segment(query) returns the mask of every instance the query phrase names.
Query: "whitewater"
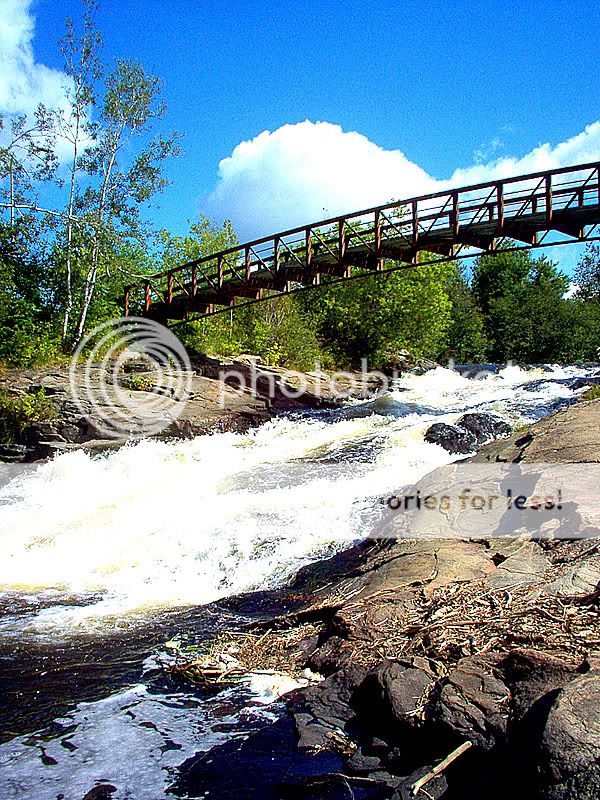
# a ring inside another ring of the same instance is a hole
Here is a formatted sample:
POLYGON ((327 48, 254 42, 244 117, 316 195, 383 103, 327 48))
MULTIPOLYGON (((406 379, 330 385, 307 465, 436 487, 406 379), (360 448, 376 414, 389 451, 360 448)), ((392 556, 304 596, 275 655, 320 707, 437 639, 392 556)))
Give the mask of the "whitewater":
POLYGON ((100 632, 138 623, 160 609, 204 604, 231 594, 278 586, 290 578, 299 567, 369 536, 382 514, 381 498, 420 479, 431 470, 457 458, 422 438, 433 421, 453 422, 466 411, 490 411, 517 426, 537 419, 581 392, 564 385, 567 378, 584 377, 594 371, 573 367, 526 370, 511 366, 475 380, 441 367, 420 376, 409 375, 396 381, 390 392, 371 401, 348 401, 340 409, 283 416, 245 434, 220 433, 183 441, 139 441, 105 456, 75 451, 23 472, 0 490, 0 586, 3 592, 23 599, 37 609, 16 618, 4 615, 0 630, 68 634, 83 630, 100 632))
MULTIPOLYGON (((518 429, 577 399, 598 368, 549 366, 530 370, 511 366, 471 377, 440 367, 420 376, 406 375, 377 399, 345 402, 340 408, 283 415, 245 434, 217 433, 183 441, 138 441, 109 454, 91 455, 82 450, 18 470, 3 468, 0 492, 0 697, 6 712, 0 723, 0 794, 4 800, 159 799, 164 797, 246 797, 237 785, 233 795, 223 794, 223 779, 196 775, 194 764, 201 753, 212 754, 262 727, 287 719, 277 697, 295 686, 288 676, 264 673, 213 697, 168 683, 156 665, 172 635, 199 641, 215 631, 245 622, 226 607, 205 605, 240 593, 283 586, 301 566, 332 554, 371 535, 385 510, 382 500, 456 458, 423 437, 432 422, 454 422, 466 412, 492 412, 518 429)), ((272 744, 282 758, 285 736, 272 744)))

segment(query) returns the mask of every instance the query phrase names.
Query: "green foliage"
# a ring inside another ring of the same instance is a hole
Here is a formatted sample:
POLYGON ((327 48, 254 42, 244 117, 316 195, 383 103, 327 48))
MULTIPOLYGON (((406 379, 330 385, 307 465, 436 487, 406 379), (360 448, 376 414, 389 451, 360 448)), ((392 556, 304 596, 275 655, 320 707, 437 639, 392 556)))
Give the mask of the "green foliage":
POLYGON ((582 395, 580 399, 587 401, 594 400, 600 400, 600 385, 596 384, 587 389, 582 395))
POLYGON ((579 288, 577 293, 579 298, 586 300, 592 300, 600 303, 600 245, 591 243, 587 243, 585 254, 584 254, 574 271, 574 279, 579 288))
POLYGON ((0 436, 2 440, 12 442, 17 441, 25 428, 35 423, 53 421, 57 416, 57 411, 53 404, 46 396, 43 388, 37 391, 21 395, 14 395, 0 390, 0 436))
POLYGON ((442 350, 451 321, 452 301, 450 297, 448 282, 455 266, 447 263, 436 262, 414 269, 405 269, 336 284, 306 296, 306 309, 314 320, 319 337, 337 365, 344 366, 359 366, 362 358, 366 358, 371 367, 376 367, 385 362, 390 351, 405 349, 418 356, 435 356, 442 350))
POLYGON ((447 335, 445 357, 454 359, 457 363, 471 363, 484 362, 487 357, 489 342, 485 332, 485 319, 469 286, 465 276, 458 266, 449 281, 449 294, 452 301, 451 320, 447 335))
POLYGON ((268 365, 300 369, 313 369, 316 362, 331 364, 330 356, 323 353, 313 324, 294 296, 284 296, 224 314, 190 323, 182 327, 178 332, 184 342, 192 349, 214 355, 235 356, 245 352, 257 355, 268 365))
POLYGON ((566 362, 587 361, 600 361, 600 303, 575 298, 565 302, 565 318, 564 333, 561 344, 561 356, 559 360, 566 362))
POLYGON ((124 385, 129 389, 135 391, 140 391, 151 392, 155 386, 155 382, 149 375, 142 373, 131 373, 124 378, 123 381, 124 385))
POLYGON ((486 334, 490 342, 490 358, 495 361, 542 362, 555 360, 559 358, 567 327, 565 302, 563 298, 570 281, 558 270, 557 265, 543 256, 536 259, 530 251, 502 252, 492 255, 484 255, 478 258, 475 265, 473 280, 473 293, 485 315, 486 334))
POLYGON ((74 348, 83 337, 88 327, 117 306, 107 298, 120 296, 124 284, 140 275, 140 263, 147 263, 151 254, 151 233, 142 218, 142 208, 168 184, 163 172, 164 161, 178 153, 178 134, 163 135, 158 128, 165 112, 159 79, 133 60, 119 59, 111 70, 101 59, 102 38, 96 27, 97 0, 84 0, 84 14, 80 33, 73 22, 67 19, 65 34, 58 43, 66 76, 64 100, 56 110, 39 106, 33 115, 15 118, 0 150, 0 193, 11 232, 22 223, 24 214, 36 214, 43 221, 35 227, 47 250, 46 296, 36 304, 49 304, 66 353, 74 348), (38 190, 51 178, 56 178, 52 199, 57 201, 52 208, 39 207, 38 190), (57 174, 57 142, 69 145, 70 153, 64 159, 64 170, 57 174), (123 255, 137 247, 145 251, 134 266, 123 255))

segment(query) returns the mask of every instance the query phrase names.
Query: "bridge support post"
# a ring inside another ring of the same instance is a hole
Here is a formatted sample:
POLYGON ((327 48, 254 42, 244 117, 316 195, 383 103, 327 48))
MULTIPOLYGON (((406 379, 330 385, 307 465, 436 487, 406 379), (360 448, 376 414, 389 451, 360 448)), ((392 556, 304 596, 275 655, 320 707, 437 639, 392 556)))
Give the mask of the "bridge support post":
POLYGON ((245 263, 245 278, 246 282, 250 282, 251 270, 251 248, 248 246, 246 246, 245 251, 245 255, 244 259, 245 263))
POLYGON ((504 203, 503 186, 502 182, 498 182, 496 193, 497 207, 497 229, 500 234, 504 230, 504 203))
POLYGON ((453 236, 457 239, 459 232, 460 228, 459 213, 460 215, 459 202, 459 196, 458 191, 454 191, 452 197, 452 218, 451 225, 453 232, 453 236))
POLYGON ((273 240, 273 259, 275 274, 278 275, 280 268, 280 238, 276 236, 273 240))
POLYGON ((413 200, 411 205, 412 211, 412 232, 413 246, 416 248, 418 242, 419 234, 418 204, 416 200, 413 200))
POLYGON ((552 222, 553 214, 553 199, 552 188, 551 175, 546 175, 545 180, 545 201, 546 207, 545 211, 546 215, 546 222, 548 226, 552 222))
POLYGON ((348 277, 350 273, 350 267, 345 262, 347 244, 346 229, 346 223, 345 219, 340 219, 338 226, 338 264, 340 268, 340 271, 343 277, 348 277))
POLYGON ((383 270, 384 264, 384 260, 382 256, 382 234, 381 213, 379 209, 374 212, 374 249, 376 262, 375 263, 375 269, 379 271, 383 270))

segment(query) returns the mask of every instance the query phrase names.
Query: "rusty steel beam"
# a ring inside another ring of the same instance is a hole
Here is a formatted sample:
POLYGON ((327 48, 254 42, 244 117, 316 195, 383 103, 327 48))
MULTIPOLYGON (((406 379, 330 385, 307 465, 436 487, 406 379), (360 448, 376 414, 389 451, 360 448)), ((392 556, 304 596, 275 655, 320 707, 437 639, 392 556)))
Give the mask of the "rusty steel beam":
POLYGON ((449 260, 466 247, 486 251, 494 248, 497 239, 512 238, 534 248, 539 244, 538 233, 556 231, 582 241, 590 240, 586 228, 600 224, 600 164, 595 163, 562 168, 444 191, 386 204, 285 231, 212 254, 149 277, 139 284, 128 287, 123 298, 123 310, 129 314, 133 304, 140 308, 137 291, 142 293, 141 307, 146 315, 160 314, 164 318, 181 318, 182 313, 216 314, 215 305, 231 307, 238 299, 256 303, 268 298, 264 289, 281 294, 320 284, 322 274, 336 281, 353 277, 352 269, 386 271, 385 260, 391 258, 405 265, 418 265, 420 252, 430 252, 449 260))

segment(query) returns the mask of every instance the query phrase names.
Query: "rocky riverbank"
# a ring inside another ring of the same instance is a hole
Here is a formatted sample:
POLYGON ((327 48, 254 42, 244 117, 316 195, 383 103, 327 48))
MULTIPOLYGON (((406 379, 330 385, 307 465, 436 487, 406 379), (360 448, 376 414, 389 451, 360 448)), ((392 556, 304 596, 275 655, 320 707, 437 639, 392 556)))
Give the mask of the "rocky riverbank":
MULTIPOLYGON (((296 751, 303 760, 300 777, 288 758, 277 762, 277 722, 270 746, 274 747, 268 797, 323 798, 544 798, 548 800, 591 800, 600 796, 600 609, 600 526, 576 540, 525 537, 370 541, 302 570, 286 590, 230 599, 226 607, 263 617, 247 632, 253 638, 251 666, 285 669, 297 675, 308 669, 324 678, 287 696, 287 712, 295 727, 296 751)), ((474 459, 474 463, 600 463, 600 400, 573 405, 512 436, 485 446, 474 459)), ((264 731, 229 750, 222 768, 233 758, 264 758, 264 731)), ((219 753, 210 751, 212 776, 218 771, 219 753)), ((201 757, 194 768, 202 775, 201 757)))
MULTIPOLYGON (((338 374, 334 384, 327 372, 306 373, 266 366, 252 356, 228 361, 195 355, 192 360, 189 391, 180 415, 166 424, 160 434, 161 438, 192 438, 202 434, 232 431, 243 432, 268 420, 276 413, 318 407, 333 407, 346 398, 373 396, 377 392, 381 381, 356 373, 338 374)), ((30 398, 44 397, 44 412, 40 417, 10 427, 0 411, 0 461, 10 462, 35 461, 81 447, 96 452, 116 448, 126 443, 128 438, 105 438, 102 420, 107 413, 125 419, 137 406, 141 408, 154 388, 142 364, 138 370, 133 363, 130 372, 123 374, 122 401, 112 393, 107 394, 102 387, 103 367, 93 365, 87 375, 84 366, 74 371, 73 376, 77 394, 84 401, 77 405, 73 400, 70 371, 65 367, 39 370, 10 370, 0 374, 0 394, 27 403, 30 398)))

